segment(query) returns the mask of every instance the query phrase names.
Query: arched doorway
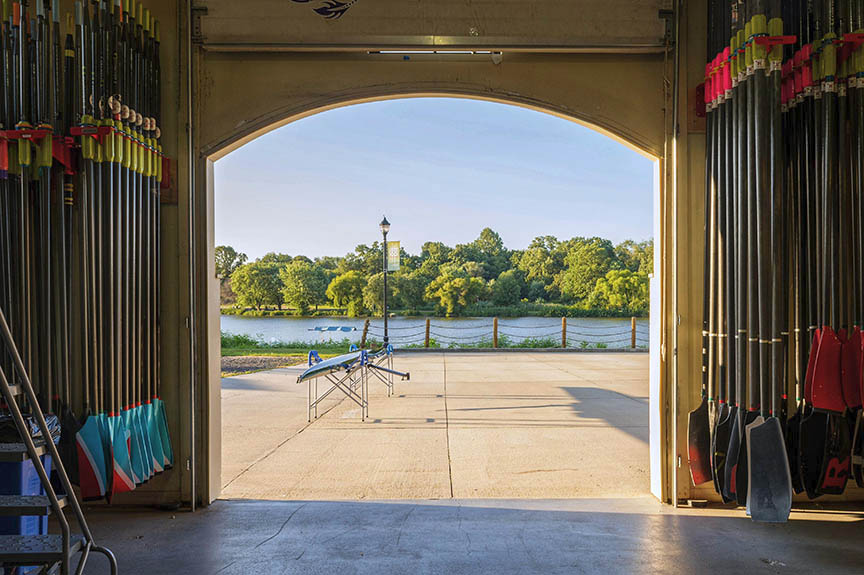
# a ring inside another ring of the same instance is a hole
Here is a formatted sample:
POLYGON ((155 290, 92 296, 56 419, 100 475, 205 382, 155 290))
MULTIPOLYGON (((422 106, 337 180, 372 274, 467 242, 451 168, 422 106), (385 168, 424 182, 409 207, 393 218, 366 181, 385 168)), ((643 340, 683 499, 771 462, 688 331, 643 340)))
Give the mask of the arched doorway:
MULTIPOLYGON (((214 244, 212 232, 214 174, 212 162, 249 141, 271 130, 309 116, 337 108, 361 103, 407 97, 404 95, 389 95, 377 97, 365 97, 317 106, 259 129, 251 125, 245 129, 245 136, 239 134, 208 158, 208 212, 211 223, 207 226, 211 236, 207 238, 208 262, 212 262, 214 244)), ((651 310, 652 324, 651 328, 652 350, 649 361, 651 374, 650 381, 651 457, 652 491, 660 498, 660 445, 659 371, 660 297, 653 297, 651 310)), ((219 370, 211 368, 209 404, 210 412, 210 474, 214 474, 215 453, 214 448, 218 447, 218 431, 221 426, 216 424, 218 418, 214 410, 219 409, 218 391, 220 383, 219 370)), ((502 97, 493 98, 486 95, 482 97, 473 97, 460 93, 459 97, 513 104, 549 114, 586 125, 620 142, 624 141, 620 135, 612 134, 608 129, 600 130, 584 121, 575 119, 555 110, 551 110, 523 100, 511 101, 502 97)), ((210 288, 208 304, 210 366, 214 365, 213 359, 219 355, 218 298, 213 298, 214 290, 210 288)), ((660 161, 644 149, 627 142, 628 147, 651 159, 654 163, 653 202, 655 207, 653 217, 656 238, 659 229, 660 161)), ((454 96, 449 92, 410 94, 409 97, 429 97, 454 96)), ((652 279, 652 293, 661 294, 658 279, 652 279)), ((656 250, 655 257, 659 267, 660 250, 656 250)))

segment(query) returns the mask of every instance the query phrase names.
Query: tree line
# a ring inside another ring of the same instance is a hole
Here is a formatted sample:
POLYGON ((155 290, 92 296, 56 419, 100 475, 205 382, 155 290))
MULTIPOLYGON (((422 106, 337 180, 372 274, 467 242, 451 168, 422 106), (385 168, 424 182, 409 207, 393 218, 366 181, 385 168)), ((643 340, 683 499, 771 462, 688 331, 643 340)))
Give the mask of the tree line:
MULTIPOLYGON (((599 315, 647 315, 649 303, 648 279, 653 270, 653 241, 625 241, 616 245, 607 239, 597 237, 560 240, 553 236, 537 236, 525 250, 509 250, 495 231, 486 227, 474 241, 450 247, 440 242, 426 242, 418 255, 401 252, 401 270, 388 274, 388 309, 413 313, 429 311, 448 316, 467 315, 507 315, 508 310, 518 313, 520 309, 556 306, 599 315)), ((230 246, 217 246, 216 251, 216 272, 222 283, 222 303, 260 311, 270 305, 280 309, 285 304, 299 315, 306 315, 322 306, 332 306, 352 316, 381 314, 383 305, 382 243, 376 242, 370 245, 362 244, 344 256, 311 258, 271 252, 253 262, 230 246)))

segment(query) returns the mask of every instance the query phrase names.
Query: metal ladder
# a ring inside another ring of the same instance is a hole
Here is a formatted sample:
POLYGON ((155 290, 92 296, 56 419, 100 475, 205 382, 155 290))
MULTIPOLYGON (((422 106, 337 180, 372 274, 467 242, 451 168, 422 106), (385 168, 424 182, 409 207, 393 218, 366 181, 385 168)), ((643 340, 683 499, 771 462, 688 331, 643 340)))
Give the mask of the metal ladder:
POLYGON ((118 572, 116 559, 109 549, 96 545, 54 442, 28 375, 15 344, 4 313, 0 309, 0 336, 13 361, 18 383, 12 384, 0 366, 0 391, 11 413, 23 443, 0 444, 0 462, 17 462, 32 461, 46 495, 26 496, 0 496, 0 516, 44 516, 54 513, 61 530, 60 535, 0 535, 0 567, 41 566, 39 573, 70 575, 75 557, 80 554, 74 574, 81 575, 91 551, 103 554, 108 558, 112 575, 118 572), (43 437, 50 440, 33 441, 16 399, 20 395, 27 399, 43 437), (49 454, 65 495, 58 495, 42 463, 41 455, 49 454), (82 534, 71 534, 69 522, 62 511, 67 506, 72 509, 82 534))

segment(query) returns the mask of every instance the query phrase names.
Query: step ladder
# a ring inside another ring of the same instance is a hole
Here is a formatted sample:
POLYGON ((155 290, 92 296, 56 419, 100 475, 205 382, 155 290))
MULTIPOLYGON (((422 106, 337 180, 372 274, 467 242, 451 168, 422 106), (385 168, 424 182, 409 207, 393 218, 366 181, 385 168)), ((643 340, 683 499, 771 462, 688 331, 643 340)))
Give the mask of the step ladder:
POLYGON ((0 394, 7 404, 23 443, 0 444, 0 462, 17 462, 32 461, 46 495, 26 496, 0 496, 0 516, 43 516, 54 514, 62 532, 58 535, 0 535, 0 568, 8 569, 18 566, 41 566, 39 573, 69 575, 77 558, 74 574, 81 575, 91 551, 105 555, 109 561, 112 575, 118 575, 116 559, 109 549, 96 545, 54 442, 50 440, 51 434, 11 333, 4 313, 0 309, 0 339, 12 359, 17 379, 17 384, 12 384, 4 371, 0 366, 0 394), (23 396, 27 400, 43 438, 49 438, 49 442, 33 440, 16 399, 23 396), (58 495, 42 463, 41 455, 51 455, 53 465, 65 495, 58 495), (71 533, 70 524, 62 510, 70 506, 81 531, 80 535, 71 533))

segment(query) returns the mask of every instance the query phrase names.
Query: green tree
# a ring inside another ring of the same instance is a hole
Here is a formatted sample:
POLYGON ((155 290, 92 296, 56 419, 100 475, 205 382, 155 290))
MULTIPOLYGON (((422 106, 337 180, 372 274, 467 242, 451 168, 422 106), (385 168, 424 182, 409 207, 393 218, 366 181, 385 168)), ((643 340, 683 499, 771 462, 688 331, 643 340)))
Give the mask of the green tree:
POLYGON ((471 245, 479 254, 479 262, 483 265, 484 271, 484 279, 490 280, 497 277, 504 271, 510 267, 510 251, 505 247, 502 239, 498 233, 487 227, 483 229, 478 237, 471 245))
POLYGON ((342 259, 336 271, 340 275, 348 271, 355 270, 361 272, 362 276, 368 277, 382 271, 383 263, 383 257, 382 244, 377 241, 371 245, 361 244, 357 246, 354 251, 347 254, 342 259))
POLYGON ((436 301, 445 312, 448 317, 456 315, 466 307, 478 301, 485 291, 486 287, 482 279, 477 277, 470 277, 462 270, 451 265, 442 268, 442 273, 426 287, 426 297, 431 300, 436 301))
POLYGON ((411 310, 415 310, 419 309, 423 306, 425 299, 425 291, 427 284, 426 279, 417 271, 406 273, 403 269, 391 276, 393 288, 393 295, 395 299, 401 307, 411 310))
POLYGON ((634 271, 642 271, 649 274, 653 273, 653 240, 643 241, 638 243, 631 240, 626 240, 615 247, 616 256, 622 268, 634 271))
POLYGON ((331 280, 327 288, 326 294, 336 307, 347 307, 349 312, 349 316, 354 316, 362 314, 363 308, 363 288, 366 283, 359 271, 353 270, 335 277, 331 280))
POLYGON ((216 246, 215 251, 215 258, 216 276, 222 281, 229 279, 235 270, 246 263, 248 258, 246 254, 238 252, 231 246, 216 246))
POLYGON ((290 255, 281 253, 273 252, 269 252, 257 260, 262 263, 273 264, 286 264, 291 262, 294 258, 290 255))
POLYGON ((238 303, 245 306, 250 306, 260 311, 261 307, 265 305, 281 305, 280 291, 282 287, 278 265, 258 262, 254 262, 238 267, 231 276, 232 287, 237 297, 238 303))
POLYGON ((642 315, 648 312, 649 306, 649 283, 647 273, 640 271, 635 272, 628 269, 621 270, 610 270, 603 278, 599 279, 587 301, 589 307, 595 309, 601 309, 631 313, 635 315, 642 315))
POLYGON ((604 277, 608 271, 616 268, 618 264, 613 244, 608 240, 596 237, 585 240, 578 241, 571 249, 565 258, 565 269, 558 275, 557 282, 563 296, 573 301, 582 301, 591 295, 598 280, 604 277))
POLYGON ((283 266, 278 272, 283 284, 282 293, 284 302, 300 311, 301 315, 307 313, 312 306, 317 306, 327 301, 326 291, 329 282, 326 271, 308 262, 297 259, 283 266))
MULTIPOLYGON (((378 315, 382 314, 383 306, 383 271, 368 277, 366 284, 363 288, 363 304, 369 310, 378 315)), ((388 300, 388 308, 390 303, 388 300)))
POLYGON ((430 281, 439 275, 440 267, 449 261, 452 249, 441 242, 425 242, 421 249, 420 261, 418 269, 419 273, 430 281))
POLYGON ((501 273, 491 286, 492 296, 492 301, 497 305, 513 305, 519 303, 525 290, 525 282, 522 273, 518 270, 511 269, 501 273))

